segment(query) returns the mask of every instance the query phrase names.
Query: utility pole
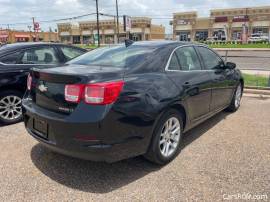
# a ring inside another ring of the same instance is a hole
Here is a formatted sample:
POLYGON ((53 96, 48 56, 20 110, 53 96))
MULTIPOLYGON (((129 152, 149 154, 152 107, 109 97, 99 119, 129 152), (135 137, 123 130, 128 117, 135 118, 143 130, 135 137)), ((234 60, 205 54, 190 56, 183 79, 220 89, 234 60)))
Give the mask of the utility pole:
POLYGON ((118 5, 118 0, 116 0, 116 7, 117 21, 117 41, 119 44, 119 18, 118 5))
POLYGON ((96 8, 97 22, 97 30, 98 34, 97 32, 98 36, 98 47, 100 47, 100 36, 99 21, 99 13, 98 4, 98 0, 96 0, 96 8))
POLYGON ((33 25, 33 27, 35 35, 35 41, 37 42, 39 40, 37 36, 37 31, 35 27, 35 19, 36 18, 32 17, 33 25))

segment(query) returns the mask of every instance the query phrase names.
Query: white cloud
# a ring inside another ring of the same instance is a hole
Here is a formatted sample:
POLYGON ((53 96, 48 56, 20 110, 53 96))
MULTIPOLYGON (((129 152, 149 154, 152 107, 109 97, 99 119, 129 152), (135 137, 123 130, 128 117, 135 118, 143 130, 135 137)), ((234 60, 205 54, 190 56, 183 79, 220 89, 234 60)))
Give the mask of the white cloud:
MULTIPOLYGON (((166 32, 170 32, 171 30, 169 23, 170 18, 172 18, 172 13, 186 11, 198 11, 200 16, 209 16, 209 9, 218 8, 243 7, 267 5, 270 5, 270 0, 245 0, 244 2, 239 0, 203 0, 205 1, 197 0, 119 0, 119 9, 120 15, 126 14, 132 16, 148 16, 153 18, 153 23, 166 25, 166 32)), ((36 17, 37 21, 48 20, 69 17, 95 12, 95 0, 22 0, 0 0, 0 11, 1 15, 0 22, 0 27, 6 28, 4 24, 11 24, 19 22, 27 22, 31 23, 31 17, 36 17)), ((100 11, 104 13, 115 14, 115 0, 99 0, 100 11)), ((41 25, 44 30, 48 30, 49 25, 56 29, 56 23, 41 23, 41 25)), ((11 27, 19 29, 27 29, 27 25, 12 25, 11 27)), ((88 17, 82 20, 95 19, 95 16, 91 17, 88 17)))

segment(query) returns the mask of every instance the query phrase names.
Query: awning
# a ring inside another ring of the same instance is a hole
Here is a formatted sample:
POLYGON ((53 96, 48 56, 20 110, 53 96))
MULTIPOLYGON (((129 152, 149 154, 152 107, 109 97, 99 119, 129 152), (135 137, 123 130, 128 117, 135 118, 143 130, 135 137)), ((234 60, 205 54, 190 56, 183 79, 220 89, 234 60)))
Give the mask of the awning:
POLYGON ((15 34, 15 38, 30 38, 30 35, 22 34, 15 34))
POLYGON ((0 38, 8 38, 8 35, 0 35, 0 38))

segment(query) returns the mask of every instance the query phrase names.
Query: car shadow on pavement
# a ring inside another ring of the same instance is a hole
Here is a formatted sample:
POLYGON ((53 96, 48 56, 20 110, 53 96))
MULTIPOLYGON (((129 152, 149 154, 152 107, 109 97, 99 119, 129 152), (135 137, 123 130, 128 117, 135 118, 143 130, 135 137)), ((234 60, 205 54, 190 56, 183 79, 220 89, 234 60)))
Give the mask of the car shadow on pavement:
MULTIPOLYGON (((44 174, 53 180, 68 187, 82 191, 94 193, 107 193, 122 187, 162 168, 162 167, 149 162, 142 157, 137 157, 110 164, 106 163, 94 162, 77 159, 52 152, 40 144, 36 144, 31 151, 31 159, 35 166, 44 174)), ((183 139, 182 149, 190 144, 226 117, 228 113, 221 112, 205 122, 190 131, 186 133, 183 139)))

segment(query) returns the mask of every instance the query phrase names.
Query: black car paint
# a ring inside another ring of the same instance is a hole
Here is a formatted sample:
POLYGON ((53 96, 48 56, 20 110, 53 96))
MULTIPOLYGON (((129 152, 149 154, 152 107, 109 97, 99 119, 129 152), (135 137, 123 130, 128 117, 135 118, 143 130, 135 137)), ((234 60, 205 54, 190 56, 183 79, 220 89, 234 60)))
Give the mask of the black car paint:
MULTIPOLYGON (((88 105, 82 101, 78 104, 71 106, 66 106, 64 102, 59 104, 73 109, 67 113, 62 112, 58 109, 46 108, 35 103, 35 92, 27 92, 23 101, 25 122, 26 128, 30 134, 43 144, 53 150, 67 155, 90 160, 112 162, 146 153, 152 138, 154 129, 159 119, 168 109, 173 108, 178 110, 184 114, 184 131, 188 130, 227 107, 231 103, 223 101, 223 105, 216 105, 212 100, 214 95, 219 99, 218 95, 224 91, 229 92, 227 100, 231 100, 233 96, 234 90, 240 82, 243 84, 243 79, 239 70, 235 69, 191 71, 185 72, 166 71, 165 68, 173 50, 179 46, 188 45, 177 42, 161 42, 154 44, 157 48, 152 57, 145 61, 144 65, 136 68, 119 70, 111 68, 111 72, 101 73, 105 68, 100 67, 98 72, 97 67, 93 69, 83 67, 75 74, 74 69, 79 67, 69 66, 51 69, 37 70, 31 74, 47 75, 47 80, 63 76, 63 68, 65 68, 65 76, 72 76, 76 75, 80 79, 79 83, 106 81, 124 79, 125 83, 124 87, 117 101, 111 105, 99 106, 88 105), (47 124, 48 135, 44 138, 42 134, 34 128, 34 119, 40 120, 47 124)), ((49 98, 54 100, 59 99, 61 91, 49 98)), ((146 43, 144 44, 153 46, 153 43, 146 43)), ((43 95, 47 97, 51 95, 43 95)), ((188 44, 190 46, 196 45, 188 44)))
MULTIPOLYGON (((0 62, 0 91, 10 90, 14 90, 19 91, 22 93, 24 93, 26 89, 26 84, 27 76, 31 68, 35 67, 38 68, 46 68, 56 66, 54 65, 46 64, 42 65, 32 64, 4 64, 0 62)), ((53 47, 55 50, 60 63, 57 65, 63 64, 67 62, 67 60, 64 55, 60 49, 60 47, 72 47, 63 44, 53 43, 20 43, 16 44, 13 44, 10 48, 10 46, 5 47, 5 46, 1 47, 0 52, 0 60, 6 56, 16 52, 32 49, 43 47, 53 47)), ((86 52, 86 50, 76 47, 71 46, 84 52, 86 52)))

